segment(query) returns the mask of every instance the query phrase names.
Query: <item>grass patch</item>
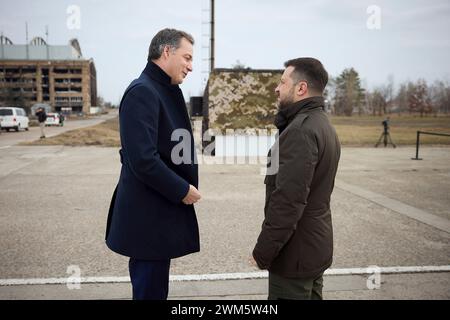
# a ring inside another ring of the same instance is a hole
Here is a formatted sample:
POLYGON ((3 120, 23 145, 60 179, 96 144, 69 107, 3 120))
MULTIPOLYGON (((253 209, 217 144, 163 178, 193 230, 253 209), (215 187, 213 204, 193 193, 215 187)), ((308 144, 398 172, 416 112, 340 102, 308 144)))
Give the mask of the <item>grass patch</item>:
POLYGON ((68 131, 56 136, 29 142, 20 143, 20 145, 54 145, 77 146, 92 146, 115 147, 120 147, 119 124, 118 117, 116 117, 94 126, 78 129, 68 131))
MULTIPOLYGON (((381 123, 385 118, 376 116, 354 116, 352 117, 330 117, 331 121, 335 128, 342 144, 350 146, 373 146, 378 140, 383 131, 383 127, 381 123)), ((394 143, 398 145, 415 145, 417 131, 424 131, 450 134, 450 116, 430 117, 406 116, 392 115, 390 118, 390 134, 394 143)), ((446 137, 425 135, 421 135, 420 140, 420 144, 437 145, 450 145, 450 137, 446 137)))

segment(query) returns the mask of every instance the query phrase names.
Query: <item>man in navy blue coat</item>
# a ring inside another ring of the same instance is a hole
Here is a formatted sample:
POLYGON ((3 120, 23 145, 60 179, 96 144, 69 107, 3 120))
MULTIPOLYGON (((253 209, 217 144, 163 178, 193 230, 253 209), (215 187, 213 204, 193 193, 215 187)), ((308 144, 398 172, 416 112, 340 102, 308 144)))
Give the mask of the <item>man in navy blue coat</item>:
POLYGON ((199 251, 199 234, 197 221, 193 204, 201 198, 198 189, 198 169, 191 126, 183 95, 178 85, 182 83, 187 74, 192 71, 193 48, 194 38, 181 30, 165 29, 157 33, 151 41, 147 65, 138 79, 134 80, 126 90, 122 99, 119 112, 121 145, 120 155, 122 164, 119 182, 114 192, 109 211, 106 232, 106 244, 114 252, 130 257, 129 269, 133 292, 133 299, 167 299, 170 263, 171 259, 199 251))

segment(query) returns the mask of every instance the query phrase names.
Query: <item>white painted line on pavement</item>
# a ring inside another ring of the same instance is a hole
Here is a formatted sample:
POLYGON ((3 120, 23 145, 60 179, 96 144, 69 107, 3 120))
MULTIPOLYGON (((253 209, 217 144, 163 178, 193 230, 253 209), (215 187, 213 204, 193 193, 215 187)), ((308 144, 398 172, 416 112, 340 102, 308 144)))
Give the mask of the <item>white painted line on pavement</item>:
POLYGON ((404 215, 421 222, 446 232, 450 234, 450 220, 427 212, 393 199, 387 197, 381 194, 376 193, 357 186, 342 182, 343 181, 336 181, 336 187, 382 206, 396 212, 404 215))
POLYGON ((203 281, 226 280, 233 280, 250 279, 254 279, 267 278, 268 275, 267 271, 258 271, 260 272, 238 273, 232 273, 214 274, 192 275, 178 275, 170 276, 170 281, 203 281))
POLYGON ((372 274, 375 272, 375 268, 379 268, 376 270, 384 274, 390 274, 413 273, 419 273, 442 272, 450 272, 450 265, 445 265, 441 266, 408 266, 386 267, 379 267, 373 266, 365 268, 355 268, 333 269, 329 269, 325 271, 325 275, 361 275, 372 274))
MULTIPOLYGON (((450 272, 450 265, 444 265, 442 266, 416 266, 378 267, 376 270, 373 266, 366 268, 353 268, 331 269, 326 270, 324 275, 328 276, 351 275, 362 275, 373 274, 378 271, 381 274, 425 273, 450 272)), ((193 275, 171 275, 169 280, 175 282, 180 281, 203 281, 226 280, 257 279, 263 279, 268 277, 267 271, 259 271, 261 272, 237 273, 207 274, 193 275)), ((68 278, 41 278, 19 279, 0 279, 0 286, 27 285, 61 284, 74 283, 72 276, 68 278)), ((121 277, 82 277, 78 283, 86 284, 101 283, 126 283, 131 281, 129 276, 121 277)))
POLYGON ((8 146, 4 146, 0 147, 0 149, 4 149, 12 147, 10 145, 8 146))

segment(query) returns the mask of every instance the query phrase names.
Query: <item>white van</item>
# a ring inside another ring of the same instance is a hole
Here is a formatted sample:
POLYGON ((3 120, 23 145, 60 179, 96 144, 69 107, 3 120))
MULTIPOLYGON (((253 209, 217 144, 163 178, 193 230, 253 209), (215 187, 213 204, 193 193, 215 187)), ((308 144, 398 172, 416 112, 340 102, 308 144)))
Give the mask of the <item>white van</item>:
POLYGON ((0 125, 2 130, 10 131, 8 130, 13 129, 18 132, 20 129, 24 129, 28 131, 29 125, 29 119, 26 115, 25 109, 20 108, 8 107, 0 107, 0 125))

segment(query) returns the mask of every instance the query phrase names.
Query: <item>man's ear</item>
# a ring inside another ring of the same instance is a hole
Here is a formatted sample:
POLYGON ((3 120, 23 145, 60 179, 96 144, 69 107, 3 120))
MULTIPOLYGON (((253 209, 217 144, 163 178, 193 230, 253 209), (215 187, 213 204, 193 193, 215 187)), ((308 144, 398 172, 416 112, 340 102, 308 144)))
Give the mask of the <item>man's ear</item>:
POLYGON ((298 96, 303 96, 308 93, 308 87, 307 82, 303 81, 301 81, 297 84, 297 88, 296 92, 298 96))
POLYGON ((165 57, 163 58, 168 58, 169 56, 170 50, 171 50, 170 46, 166 45, 163 50, 162 55, 165 57))

